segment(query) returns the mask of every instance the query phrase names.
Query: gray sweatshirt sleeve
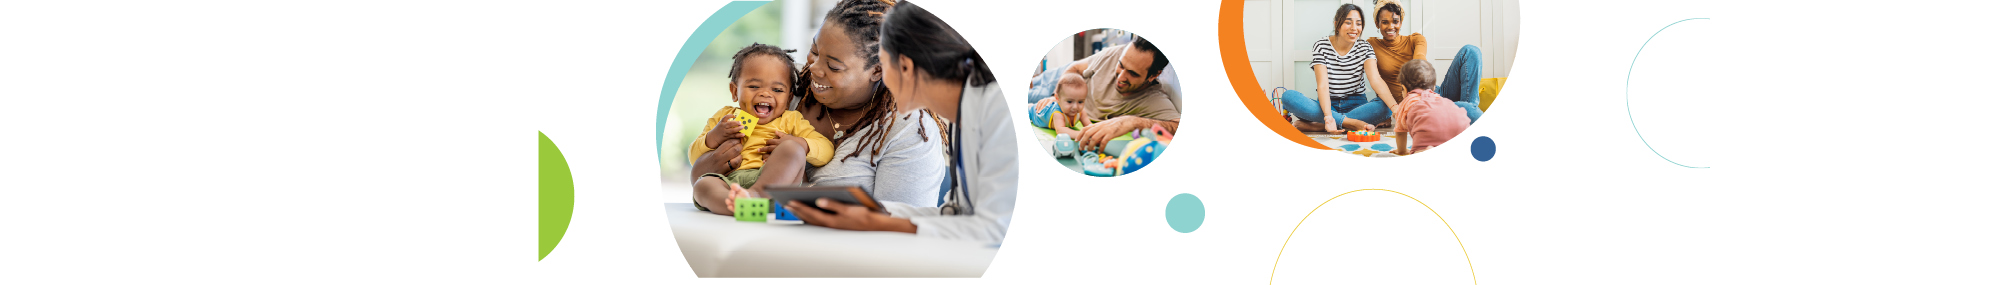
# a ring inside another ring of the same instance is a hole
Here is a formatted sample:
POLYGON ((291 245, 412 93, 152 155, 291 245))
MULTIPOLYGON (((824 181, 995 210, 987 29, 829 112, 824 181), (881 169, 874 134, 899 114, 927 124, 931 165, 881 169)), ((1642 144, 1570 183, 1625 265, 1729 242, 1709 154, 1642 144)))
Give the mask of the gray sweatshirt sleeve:
POLYGON ((909 218, 916 226, 919 236, 961 240, 973 240, 998 245, 1005 236, 1010 223, 1017 193, 1018 179, 1018 152, 1014 127, 1003 96, 997 86, 991 84, 983 87, 967 86, 960 108, 960 122, 961 143, 967 177, 964 183, 971 196, 972 215, 941 215, 938 207, 920 207, 904 204, 884 205, 893 216, 909 218))
POLYGON ((942 151, 943 144, 937 124, 925 113, 912 114, 909 120, 899 120, 889 144, 882 149, 881 159, 877 163, 872 190, 877 199, 886 202, 933 204, 938 200, 940 186, 946 178, 945 169, 949 167, 949 161, 942 151))

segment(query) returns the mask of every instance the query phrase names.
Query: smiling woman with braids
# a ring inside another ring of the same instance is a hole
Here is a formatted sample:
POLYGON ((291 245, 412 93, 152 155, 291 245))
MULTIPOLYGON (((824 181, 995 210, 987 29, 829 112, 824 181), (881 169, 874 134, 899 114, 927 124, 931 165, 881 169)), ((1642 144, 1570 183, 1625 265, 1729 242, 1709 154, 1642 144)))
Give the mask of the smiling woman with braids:
MULTIPOLYGON (((894 2, 875 0, 845 0, 829 11, 817 35, 794 94, 804 94, 797 109, 818 131, 837 145, 833 161, 807 172, 808 183, 820 186, 860 186, 884 203, 929 206, 938 203, 948 161, 943 153, 938 120, 927 112, 900 112, 894 99, 882 84, 883 73, 878 53, 882 19, 894 2)), ((749 195, 762 196, 724 183, 706 183, 697 179, 695 186, 696 205, 727 205, 737 196, 749 195)), ((706 168, 726 167, 738 159, 721 151, 697 159, 695 173, 701 173, 706 168)), ((705 207, 707 211, 727 215, 734 207, 705 207)))
POLYGON ((1006 102, 984 60, 963 37, 933 14, 911 3, 903 2, 891 9, 881 25, 880 63, 882 67, 882 83, 899 104, 892 115, 899 117, 930 112, 949 121, 945 139, 951 163, 945 168, 950 184, 944 203, 935 206, 911 204, 885 203, 883 213, 826 199, 813 202, 832 213, 817 211, 798 201, 790 201, 784 206, 807 224, 846 230, 900 232, 933 238, 976 241, 998 245, 1005 236, 1013 213, 1019 173, 1016 140, 1006 102))

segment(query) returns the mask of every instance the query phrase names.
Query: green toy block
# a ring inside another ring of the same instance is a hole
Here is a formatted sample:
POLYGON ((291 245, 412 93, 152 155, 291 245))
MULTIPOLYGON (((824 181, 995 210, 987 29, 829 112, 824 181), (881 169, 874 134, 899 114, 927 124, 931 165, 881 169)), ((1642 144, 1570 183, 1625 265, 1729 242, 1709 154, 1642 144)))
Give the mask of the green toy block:
POLYGON ((767 222, 766 216, 771 212, 770 200, 766 198, 737 198, 735 204, 734 215, 737 221, 752 222, 767 222))

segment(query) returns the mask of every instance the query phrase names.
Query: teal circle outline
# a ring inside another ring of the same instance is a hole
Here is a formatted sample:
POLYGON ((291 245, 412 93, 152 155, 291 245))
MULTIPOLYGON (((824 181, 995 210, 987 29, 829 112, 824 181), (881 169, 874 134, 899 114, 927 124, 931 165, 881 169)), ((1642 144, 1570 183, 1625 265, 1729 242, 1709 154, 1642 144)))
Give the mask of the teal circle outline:
POLYGON ((1642 45, 1632 61, 1631 65, 1628 65, 1628 72, 1625 84, 1625 95, 1628 118, 1635 132, 1648 149, 1664 160, 1682 167, 1703 169, 1710 168, 1703 166, 1704 167, 1691 166, 1679 163, 1665 157, 1650 145, 1640 132, 1636 125, 1636 119, 1632 116, 1630 100, 1630 81, 1632 72, 1635 68, 1640 54, 1642 54, 1645 47, 1654 38, 1666 29, 1674 25, 1691 20, 1707 20, 1710 18, 1690 18, 1674 22, 1664 27, 1648 38, 1642 45))
POLYGON ((654 146, 656 162, 662 163, 661 159, 664 136, 664 129, 674 97, 688 72, 699 56, 721 32, 741 18, 754 10, 772 2, 773 1, 733 1, 719 9, 696 28, 679 50, 670 66, 670 70, 663 83, 656 111, 656 146, 654 146))

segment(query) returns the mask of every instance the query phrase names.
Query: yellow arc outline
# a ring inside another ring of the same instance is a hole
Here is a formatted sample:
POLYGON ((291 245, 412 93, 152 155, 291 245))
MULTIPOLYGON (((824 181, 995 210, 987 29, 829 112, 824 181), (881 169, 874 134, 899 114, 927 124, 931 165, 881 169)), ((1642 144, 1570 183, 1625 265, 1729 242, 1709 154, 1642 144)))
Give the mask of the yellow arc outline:
POLYGON ((1275 284, 1275 275, 1279 261, 1281 261, 1284 250, 1288 245, 1290 240, 1295 233, 1298 227, 1315 212, 1326 204, 1342 196, 1353 193, 1363 191, 1384 191, 1398 194, 1417 202, 1438 217, 1452 234, 1459 245, 1466 259, 1469 271, 1472 275, 1473 279, 1473 284, 1477 284, 1476 270, 1474 270, 1472 262, 1469 256, 1469 252, 1465 248, 1462 241, 1444 218, 1433 209, 1421 201, 1409 195, 1392 190, 1382 189, 1362 189, 1345 192, 1328 199, 1317 206, 1304 217, 1299 222, 1288 235, 1284 244, 1282 245, 1277 257, 1274 261, 1272 272, 1266 284, 1275 284))

